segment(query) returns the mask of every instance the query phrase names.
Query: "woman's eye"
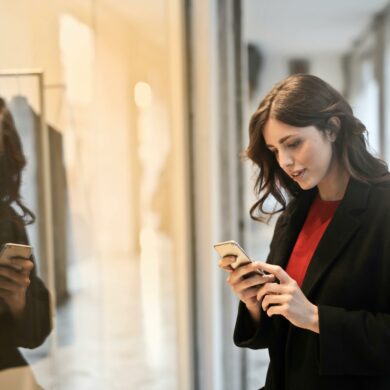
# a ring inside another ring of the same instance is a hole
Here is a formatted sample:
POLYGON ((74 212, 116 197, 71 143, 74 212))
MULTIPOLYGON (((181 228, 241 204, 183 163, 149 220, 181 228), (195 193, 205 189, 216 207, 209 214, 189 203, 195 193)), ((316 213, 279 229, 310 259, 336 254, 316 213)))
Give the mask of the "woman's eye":
POLYGON ((288 147, 293 148, 294 148, 300 145, 301 141, 302 140, 296 140, 288 144, 288 147))

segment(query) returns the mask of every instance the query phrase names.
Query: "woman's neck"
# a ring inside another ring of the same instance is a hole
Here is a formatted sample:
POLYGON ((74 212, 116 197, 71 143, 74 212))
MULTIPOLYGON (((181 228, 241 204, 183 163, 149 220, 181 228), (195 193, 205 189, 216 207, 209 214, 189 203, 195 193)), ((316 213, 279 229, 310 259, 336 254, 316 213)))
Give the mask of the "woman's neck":
POLYGON ((343 168, 339 164, 335 164, 331 169, 327 176, 322 182, 318 184, 318 189, 319 195, 322 200, 330 201, 334 201, 341 200, 344 196, 350 177, 349 173, 343 168))

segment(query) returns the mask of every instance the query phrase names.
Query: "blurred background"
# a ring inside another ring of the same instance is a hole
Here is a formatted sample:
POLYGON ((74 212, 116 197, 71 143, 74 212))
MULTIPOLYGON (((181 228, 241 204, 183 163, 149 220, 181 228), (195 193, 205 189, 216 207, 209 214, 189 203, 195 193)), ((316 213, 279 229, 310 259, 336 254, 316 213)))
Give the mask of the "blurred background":
POLYGON ((29 227, 39 273, 52 293, 54 310, 54 331, 40 348, 23 351, 43 389, 242 390, 259 388, 264 382, 268 358, 266 351, 244 351, 232 346, 237 301, 227 287, 211 244, 230 239, 238 240, 254 259, 265 259, 274 221, 268 225, 251 222, 248 211, 253 201, 253 167, 238 157, 247 144, 247 128, 250 115, 273 84, 291 73, 312 73, 326 80, 345 95, 369 131, 369 139, 373 152, 390 161, 390 53, 390 8, 388 0, 351 0, 319 2, 304 0, 57 0, 0 0, 0 95, 7 100, 21 137, 28 162, 22 190, 27 205, 36 213, 38 222, 29 227))

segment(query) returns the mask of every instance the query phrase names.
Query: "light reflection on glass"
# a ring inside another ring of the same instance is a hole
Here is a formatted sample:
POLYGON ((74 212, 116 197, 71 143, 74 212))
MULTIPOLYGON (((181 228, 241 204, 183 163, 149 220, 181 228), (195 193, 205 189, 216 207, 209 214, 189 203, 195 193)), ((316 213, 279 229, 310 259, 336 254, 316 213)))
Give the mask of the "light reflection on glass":
POLYGON ((145 82, 139 82, 135 85, 134 92, 134 99, 136 104, 138 108, 146 108, 150 106, 152 101, 152 94, 151 87, 145 82))
MULTIPOLYGON (((161 180, 162 174, 166 166, 170 151, 170 136, 167 124, 167 115, 163 107, 155 105, 148 107, 142 106, 138 113, 138 155, 142 172, 140 186, 140 262, 141 295, 143 312, 143 326, 147 360, 152 369, 162 372, 169 361, 173 367, 171 352, 167 351, 167 344, 166 339, 169 332, 168 324, 173 322, 170 317, 170 299, 174 298, 168 292, 167 285, 172 284, 172 273, 168 271, 172 268, 172 239, 165 234, 161 226, 161 211, 154 207, 154 201, 159 195, 159 190, 162 185, 161 180)), ((146 103, 146 99, 140 103, 146 103)))

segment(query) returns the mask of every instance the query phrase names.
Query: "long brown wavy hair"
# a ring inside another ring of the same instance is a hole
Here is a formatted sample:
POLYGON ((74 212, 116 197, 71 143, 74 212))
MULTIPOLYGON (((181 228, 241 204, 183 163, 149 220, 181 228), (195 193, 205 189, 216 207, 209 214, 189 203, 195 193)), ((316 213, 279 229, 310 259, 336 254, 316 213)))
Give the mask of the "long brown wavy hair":
POLYGON ((18 134, 15 125, 13 118, 6 105, 4 99, 0 98, 0 201, 4 202, 10 205, 15 204, 19 207, 22 212, 21 218, 25 224, 29 224, 35 222, 35 216, 24 204, 21 198, 20 191, 22 172, 26 164, 26 159, 23 153, 22 145, 18 134))
POLYGON ((258 108, 251 118, 249 128, 249 144, 244 155, 254 162, 259 170, 255 184, 255 193, 258 199, 249 210, 253 220, 264 221, 264 214, 270 216, 285 209, 289 198, 297 197, 302 190, 283 170, 279 165, 274 154, 266 146, 262 130, 270 117, 289 125, 298 127, 315 126, 319 131, 335 133, 336 139, 333 144, 335 156, 339 160, 350 176, 360 181, 371 183, 386 181, 390 180, 387 164, 374 156, 367 150, 366 127, 354 115, 351 107, 341 94, 323 80, 315 76, 306 74, 297 74, 289 77, 276 84, 261 102, 258 108), (264 210, 264 203, 271 194, 281 206, 278 210, 268 211, 264 210))

